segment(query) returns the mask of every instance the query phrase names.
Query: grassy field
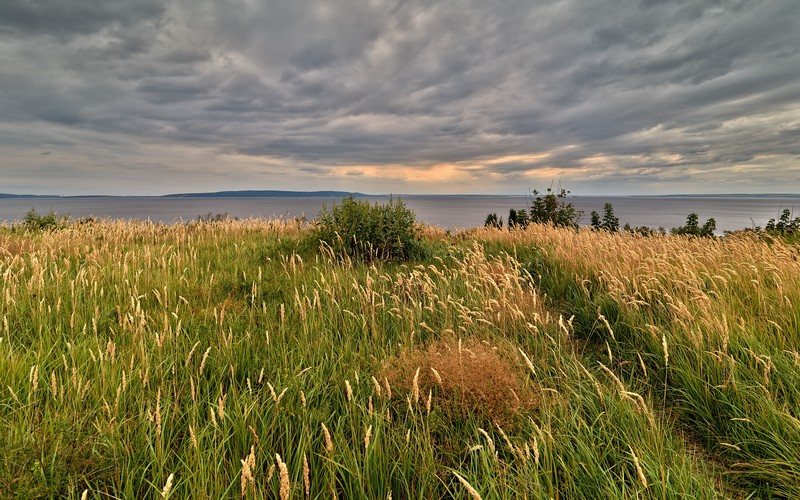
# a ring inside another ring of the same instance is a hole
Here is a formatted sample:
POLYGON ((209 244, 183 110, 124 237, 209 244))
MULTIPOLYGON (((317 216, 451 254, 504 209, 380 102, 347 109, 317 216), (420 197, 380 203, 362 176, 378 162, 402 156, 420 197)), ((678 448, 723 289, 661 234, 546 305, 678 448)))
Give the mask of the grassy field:
POLYGON ((524 231, 474 230, 453 235, 430 229, 422 230, 427 258, 405 263, 355 263, 316 247, 299 224, 254 220, 175 225, 104 221, 73 224, 53 232, 0 231, 0 497, 7 498, 444 498, 800 498, 800 247, 746 235, 714 239, 662 236, 649 238, 533 225, 524 231))

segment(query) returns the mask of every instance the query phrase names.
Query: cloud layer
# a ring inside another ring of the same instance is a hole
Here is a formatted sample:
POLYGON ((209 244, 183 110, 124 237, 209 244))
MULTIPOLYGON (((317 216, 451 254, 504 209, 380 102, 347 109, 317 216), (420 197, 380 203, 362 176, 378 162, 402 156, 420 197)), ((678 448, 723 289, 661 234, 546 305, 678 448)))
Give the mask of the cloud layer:
POLYGON ((147 194, 214 189, 347 189, 371 192, 439 193, 456 192, 521 194, 559 179, 575 191, 587 193, 785 192, 800 190, 800 37, 796 28, 800 4, 794 0, 667 1, 647 0, 451 2, 356 0, 325 1, 189 0, 8 0, 0 4, 0 192, 147 194))

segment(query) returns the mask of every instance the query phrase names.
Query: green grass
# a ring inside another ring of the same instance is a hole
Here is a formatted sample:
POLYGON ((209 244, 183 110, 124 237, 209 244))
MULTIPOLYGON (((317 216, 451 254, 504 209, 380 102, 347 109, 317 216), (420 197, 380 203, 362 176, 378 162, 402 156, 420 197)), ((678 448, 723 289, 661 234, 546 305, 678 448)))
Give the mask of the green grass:
POLYGON ((360 263, 318 248, 301 226, 273 222, 228 220, 175 226, 98 221, 42 232, 0 232, 0 498, 117 498, 160 498, 171 475, 170 498, 281 498, 281 478, 276 455, 287 465, 289 496, 315 498, 470 498, 469 484, 482 498, 792 498, 800 496, 800 375, 797 332, 800 303, 796 248, 779 242, 694 240, 673 236, 649 239, 537 227, 515 232, 482 230, 452 235, 422 230, 423 257, 404 263, 360 263), (423 353, 431 367, 444 357, 463 370, 454 386, 435 382, 432 373, 421 374, 415 383, 392 373, 414 373, 414 365, 401 366, 413 352, 423 353), (488 402, 530 393, 532 400, 510 416, 488 411, 488 402), (468 397, 472 379, 496 372, 517 382, 482 385, 480 397, 468 397), (482 349, 500 354, 484 371, 462 361, 482 349), (330 432, 332 449, 328 449, 323 424, 330 432))

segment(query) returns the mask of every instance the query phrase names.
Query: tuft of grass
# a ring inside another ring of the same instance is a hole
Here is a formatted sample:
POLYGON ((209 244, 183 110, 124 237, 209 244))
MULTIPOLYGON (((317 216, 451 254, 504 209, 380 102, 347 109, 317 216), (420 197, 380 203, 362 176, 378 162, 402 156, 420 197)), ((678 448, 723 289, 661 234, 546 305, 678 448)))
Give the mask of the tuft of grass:
POLYGON ((466 420, 472 414, 481 419, 507 428, 517 424, 539 399, 525 366, 515 354, 483 340, 469 338, 463 339, 436 340, 425 345, 405 350, 387 360, 379 376, 385 377, 400 394, 416 401, 432 397, 432 403, 424 402, 441 410, 448 419, 466 420))

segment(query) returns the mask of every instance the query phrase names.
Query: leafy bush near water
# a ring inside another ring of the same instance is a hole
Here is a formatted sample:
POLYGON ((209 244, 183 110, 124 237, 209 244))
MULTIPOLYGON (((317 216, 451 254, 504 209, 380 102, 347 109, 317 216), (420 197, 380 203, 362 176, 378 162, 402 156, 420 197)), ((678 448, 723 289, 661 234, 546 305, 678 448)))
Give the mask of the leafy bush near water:
MULTIPOLYGON (((531 224, 547 224, 557 227, 566 227, 578 230, 578 225, 583 213, 577 210, 572 203, 566 201, 569 191, 561 188, 558 192, 549 187, 545 192, 533 191, 534 199, 528 209, 510 209, 508 217, 508 229, 524 229, 531 224)), ((498 218, 495 212, 487 215, 484 225, 486 227, 503 228, 502 218, 498 218)))
POLYGON ((532 191, 535 197, 530 207, 530 212, 529 216, 532 223, 545 224, 550 224, 556 227, 564 227, 578 229, 578 223, 584 213, 577 210, 571 202, 565 201, 569 191, 562 188, 558 192, 549 187, 544 194, 536 190, 532 191))
POLYGON ((35 208, 32 208, 26 215, 21 224, 21 227, 25 230, 33 232, 42 231, 53 231, 65 227, 69 221, 69 216, 59 216, 53 209, 46 214, 40 214, 36 212, 35 208))
POLYGON ((709 218, 701 227, 699 224, 699 219, 697 213, 692 213, 687 216, 686 225, 677 227, 671 230, 672 234, 679 235, 685 235, 703 237, 713 237, 716 229, 716 222, 714 218, 709 218))
POLYGON ((365 261, 382 260, 405 261, 412 257, 419 249, 415 218, 415 214, 400 200, 390 199, 387 204, 371 204, 366 200, 357 200, 351 196, 330 207, 323 207, 318 216, 315 238, 329 246, 334 253, 365 261))
POLYGON ((793 218, 790 209, 784 209, 781 214, 777 222, 773 219, 770 219, 765 228, 768 234, 783 235, 794 235, 800 232, 800 216, 793 218))

